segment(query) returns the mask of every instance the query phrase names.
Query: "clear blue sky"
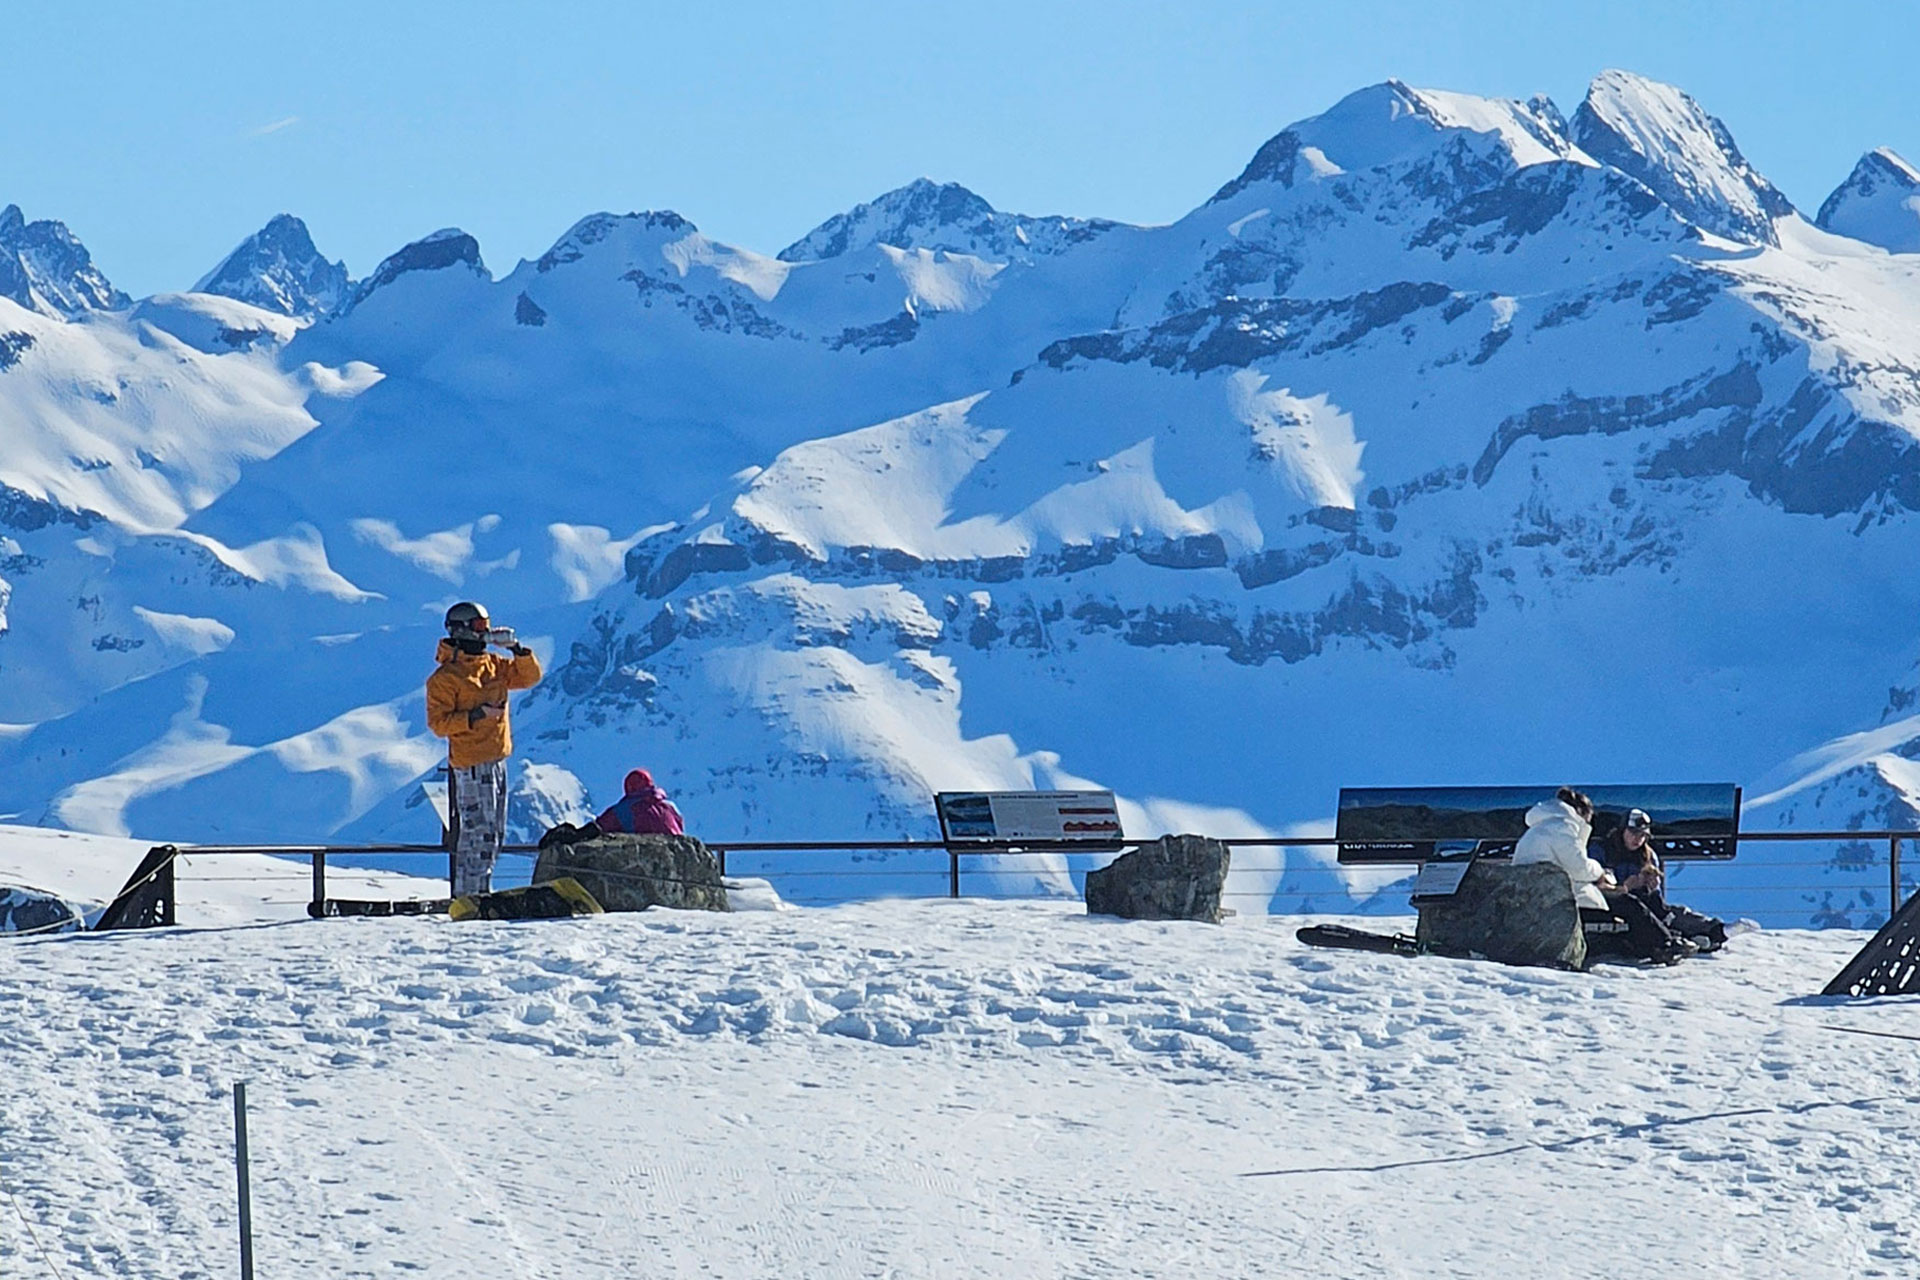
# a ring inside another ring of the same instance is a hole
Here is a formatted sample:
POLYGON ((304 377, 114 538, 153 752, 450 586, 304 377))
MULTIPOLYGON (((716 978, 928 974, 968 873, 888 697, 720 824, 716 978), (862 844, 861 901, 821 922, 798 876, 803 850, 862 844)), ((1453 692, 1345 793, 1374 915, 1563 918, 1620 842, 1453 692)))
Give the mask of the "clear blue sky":
POLYGON ((921 175, 963 182, 1003 209, 1164 222, 1180 216, 1235 174, 1265 138, 1361 86, 1393 75, 1417 85, 1520 98, 1544 90, 1570 115, 1594 72, 1615 65, 1679 84, 1727 122, 1750 159, 1810 214, 1865 149, 1886 144, 1920 162, 1920 122, 1913 91, 1920 4, 1847 2, 1477 3, 1322 0, 1314 4, 1139 0, 936 3, 566 3, 187 3, 122 0, 113 3, 8 5, 0 89, 0 201, 68 222, 115 281, 135 295, 188 286, 237 242, 280 210, 304 216, 321 248, 361 276, 402 243, 448 224, 474 232, 496 273, 540 252, 589 211, 673 208, 719 239, 773 253, 834 212, 921 175))

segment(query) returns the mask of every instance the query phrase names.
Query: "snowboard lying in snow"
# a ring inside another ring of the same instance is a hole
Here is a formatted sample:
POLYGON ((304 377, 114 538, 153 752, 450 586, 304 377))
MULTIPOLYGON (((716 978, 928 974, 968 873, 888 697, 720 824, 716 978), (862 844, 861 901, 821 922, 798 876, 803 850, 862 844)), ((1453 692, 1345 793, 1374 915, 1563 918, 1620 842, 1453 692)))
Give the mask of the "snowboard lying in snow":
POLYGON ((1313 925, 1296 930, 1296 939, 1311 946, 1405 955, 1419 955, 1427 951, 1413 938, 1403 934, 1380 934, 1338 925, 1313 925))
POLYGON ((399 900, 328 898, 308 905, 308 916, 315 918, 327 918, 369 916, 380 917, 445 914, 450 908, 450 899, 405 899, 399 900))
POLYGON ((454 898, 448 907, 448 914, 454 920, 480 919, 494 920, 552 919, 603 913, 603 908, 578 881, 569 876, 521 888, 454 898))

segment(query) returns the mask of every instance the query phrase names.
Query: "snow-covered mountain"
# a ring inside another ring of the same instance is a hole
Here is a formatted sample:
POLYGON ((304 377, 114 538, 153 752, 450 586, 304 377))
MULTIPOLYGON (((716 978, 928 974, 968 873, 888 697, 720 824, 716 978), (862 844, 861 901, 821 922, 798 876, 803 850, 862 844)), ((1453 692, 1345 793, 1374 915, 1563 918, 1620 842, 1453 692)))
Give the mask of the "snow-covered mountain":
POLYGON ((955 182, 941 184, 923 178, 831 218, 778 255, 783 262, 807 262, 835 258, 878 244, 972 256, 996 262, 1054 255, 1113 229, 1118 224, 1102 219, 1028 216, 997 211, 981 197, 955 182))
POLYGON ((1822 205, 1815 220, 1822 229, 1874 244, 1895 253, 1920 253, 1920 172, 1889 148, 1878 148, 1863 156, 1845 182, 1832 193, 1822 205))
MULTIPOLYGON (((471 235, 449 229, 401 249, 315 321, 196 292, 63 320, 0 303, 0 422, 7 423, 0 610, 0 813, 93 830, 187 837, 432 836, 418 785, 440 754, 419 706, 441 609, 470 596, 536 639, 552 674, 516 711, 520 820, 573 812, 645 763, 712 837, 928 835, 933 789, 1101 784, 1119 792, 1128 829, 1283 835, 1326 818, 1341 784, 1707 778, 1748 782, 1758 823, 1795 818, 1827 757, 1864 732, 1893 736, 1868 756, 1920 752, 1908 733, 1920 591, 1908 568, 1920 488, 1920 262, 1806 223, 1742 157, 1727 128, 1677 89, 1608 71, 1577 111, 1382 83, 1280 133, 1186 218, 1155 228, 1000 213, 962 188, 918 182, 831 220, 775 258, 712 241, 677 213, 594 214, 496 280, 471 235)), ((1886 897, 1819 848, 1787 891, 1777 871, 1748 877, 1764 918, 1865 922, 1886 897)), ((1374 881, 1280 854, 1244 861, 1278 906, 1372 907, 1374 881)), ((1878 825, 1920 793, 1875 764, 1866 794, 1824 807, 1820 822, 1878 825)), ((1061 867, 1036 862, 1006 881, 1062 888, 1061 867)))
POLYGON ((1779 244, 1774 222, 1795 213, 1790 202, 1744 159, 1726 126, 1679 89, 1621 71, 1608 71, 1597 77, 1573 120, 1573 135, 1587 154, 1641 181, 1675 211, 1701 229, 1740 243, 1779 244))
POLYGON ((87 311, 125 307, 127 296, 116 289, 92 263, 90 255, 64 224, 50 219, 27 222, 17 204, 0 208, 0 295, 27 309, 52 317, 73 317, 87 311))
POLYGON ((279 214, 243 242, 193 287, 193 292, 221 295, 290 316, 307 317, 334 311, 346 297, 350 283, 344 261, 329 261, 315 248, 304 221, 290 214, 279 214))

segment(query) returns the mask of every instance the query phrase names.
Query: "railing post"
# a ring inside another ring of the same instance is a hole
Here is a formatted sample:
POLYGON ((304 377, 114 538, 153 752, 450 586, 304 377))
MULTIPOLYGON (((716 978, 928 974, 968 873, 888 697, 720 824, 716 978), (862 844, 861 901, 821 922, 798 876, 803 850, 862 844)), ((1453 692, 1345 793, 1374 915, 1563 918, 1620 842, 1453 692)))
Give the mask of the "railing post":
POLYGON ((715 850, 718 866, 719 874, 724 877, 727 873, 727 851, 723 846, 715 850))
POLYGON ((312 870, 312 883, 311 914, 317 917, 323 912, 326 895, 326 853, 316 850, 311 856, 312 870))
POLYGON ((237 1181, 241 1280, 253 1280, 254 1276, 246 1099, 245 1083, 236 1081, 233 1087, 233 1099, 235 1134, 235 1156, 237 1181))
POLYGON ((960 896, 960 853, 956 847, 949 845, 948 850, 950 862, 950 898, 957 900, 960 896))
POLYGON ((1889 838, 1890 888, 1889 919, 1898 911, 1903 902, 1900 867, 1900 853, 1901 839, 1897 834, 1889 838))

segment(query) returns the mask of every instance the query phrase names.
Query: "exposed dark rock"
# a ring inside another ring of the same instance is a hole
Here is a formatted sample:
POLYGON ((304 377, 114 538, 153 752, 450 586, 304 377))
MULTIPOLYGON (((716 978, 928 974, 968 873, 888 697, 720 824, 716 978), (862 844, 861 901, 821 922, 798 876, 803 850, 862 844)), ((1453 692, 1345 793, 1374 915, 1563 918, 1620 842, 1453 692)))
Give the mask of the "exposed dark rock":
POLYGON ((1488 332, 1483 338, 1478 350, 1467 362, 1471 367, 1486 363, 1512 336, 1511 326, 1502 326, 1488 332))
POLYGON ((1608 435, 1680 421, 1711 409, 1722 408, 1751 411, 1765 398, 1755 365, 1744 360, 1728 371, 1699 377, 1655 393, 1617 397, 1578 397, 1570 394, 1550 404, 1538 405, 1502 421, 1471 472, 1476 484, 1485 485, 1504 456, 1518 440, 1530 436, 1543 440, 1593 433, 1608 435))
POLYGON ((695 574, 740 572, 752 568, 752 560, 746 547, 731 543, 692 542, 682 543, 667 554, 653 571, 646 584, 645 594, 652 598, 660 598, 675 590, 695 574))
POLYGON ((1724 291, 1724 280, 1710 273, 1699 271, 1682 271, 1664 277, 1645 292, 1643 302, 1649 313, 1645 325, 1650 330, 1659 325, 1677 323, 1697 316, 1724 291))
POLYGON ((1211 533, 1184 537, 1141 546, 1136 552, 1138 559, 1147 564, 1166 568, 1183 569, 1225 567, 1228 558, 1225 544, 1219 535, 1211 533))
POLYGON ((1346 544, 1332 541, 1320 541, 1298 548, 1273 549, 1243 558, 1235 564, 1235 572, 1244 587, 1252 589, 1288 579, 1331 562, 1349 549, 1346 544))
POLYGON ((1111 915, 1131 919, 1164 920, 1193 920, 1216 923, 1222 918, 1221 898, 1230 861, 1230 848, 1218 840, 1192 835, 1171 835, 1140 846, 1087 874, 1085 896, 1089 914, 1111 915))
MULTIPOLYGON (((1521 239, 1540 233, 1567 215, 1568 204, 1577 193, 1590 189, 1594 192, 1595 215, 1610 232, 1638 223, 1662 208, 1660 201, 1640 183, 1613 172, 1570 162, 1532 165, 1484 189, 1472 191, 1409 239, 1409 248, 1435 247, 1444 259, 1451 259, 1462 247, 1483 254, 1512 250, 1521 239)), ((1675 231, 1686 230, 1675 223, 1675 231)))
POLYGON ((1209 305, 1169 317, 1150 328, 1106 332, 1063 339, 1043 348, 1038 360, 1056 369, 1064 369, 1076 361, 1148 362, 1154 366, 1199 374, 1220 367, 1242 368, 1266 357, 1293 352, 1320 354, 1350 345, 1378 330, 1392 327, 1421 309, 1440 305, 1454 296, 1449 286, 1436 283, 1400 282, 1338 300, 1227 297, 1209 305))
POLYGON ((642 911, 652 906, 724 912, 730 910, 717 859, 699 839, 687 836, 607 834, 584 842, 555 844, 540 852, 532 878, 535 885, 568 876, 579 882, 606 911, 642 911))
POLYGON ((0 333, 0 372, 8 369, 19 363, 21 356, 35 345, 35 338, 31 333, 20 331, 0 333))
POLYGON ((913 312, 904 310, 889 319, 866 326, 845 328, 839 335, 822 339, 831 349, 840 350, 850 346, 862 352, 904 344, 918 336, 920 321, 913 312))
POLYGON ((515 319, 517 324, 536 327, 545 325, 548 314, 524 291, 517 296, 515 308, 515 319))
POLYGON ((1417 941, 1443 953, 1479 955, 1506 964, 1584 969, 1586 961, 1586 944, 1573 888, 1564 870, 1551 863, 1514 864, 1503 860, 1478 860, 1467 872, 1456 895, 1418 903, 1417 941))
POLYGON ((1289 130, 1270 139, 1260 147, 1241 174, 1218 190, 1208 203, 1217 203, 1229 198, 1257 182, 1276 181, 1289 190, 1293 184, 1293 172, 1300 148, 1300 138, 1289 130))
POLYGON ((481 259, 478 241, 472 236, 456 229, 446 229, 406 246, 383 261, 371 276, 360 282, 340 309, 340 315, 348 314, 366 301, 373 293, 409 273, 438 271, 461 266, 485 281, 492 278, 481 259))
POLYGON ((641 269, 634 269, 619 277, 635 286, 643 307, 652 308, 658 298, 689 315, 699 329, 723 333, 740 333, 764 339, 798 336, 742 298, 705 294, 695 295, 679 282, 641 269))
POLYGON ((0 484, 0 525, 22 532, 33 532, 56 523, 64 523, 81 530, 89 529, 102 518, 90 512, 70 510, 57 504, 0 484))

